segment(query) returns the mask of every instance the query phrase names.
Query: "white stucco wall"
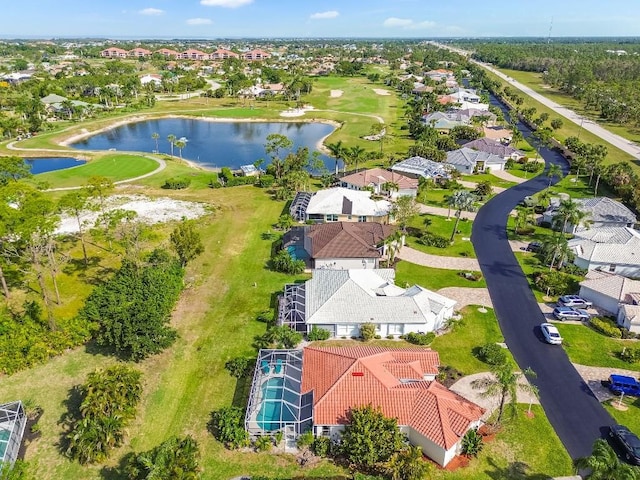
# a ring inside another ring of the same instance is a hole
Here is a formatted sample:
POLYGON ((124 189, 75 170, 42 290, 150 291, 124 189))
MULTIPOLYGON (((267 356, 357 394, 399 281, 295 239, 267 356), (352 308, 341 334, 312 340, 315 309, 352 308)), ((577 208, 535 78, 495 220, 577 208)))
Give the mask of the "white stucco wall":
POLYGON ((617 299, 596 291, 584 286, 581 286, 579 294, 582 297, 592 302, 596 306, 605 310, 613 314, 617 314, 619 307, 619 303, 617 299))
POLYGON ((315 269, 332 269, 336 270, 347 269, 373 269, 378 268, 378 259, 374 258, 331 258, 327 259, 315 259, 315 269))
POLYGON ((640 278, 640 264, 613 264, 616 266, 612 271, 611 267, 612 263, 593 262, 577 257, 573 260, 575 265, 581 268, 591 270, 601 269, 603 271, 612 273, 631 278, 640 278))

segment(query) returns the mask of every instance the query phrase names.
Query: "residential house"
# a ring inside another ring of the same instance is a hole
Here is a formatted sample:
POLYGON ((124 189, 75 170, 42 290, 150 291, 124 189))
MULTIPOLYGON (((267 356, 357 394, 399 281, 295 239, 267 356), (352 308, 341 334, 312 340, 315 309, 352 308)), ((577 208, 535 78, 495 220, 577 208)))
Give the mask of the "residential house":
POLYGON ((392 171, 401 173, 413 178, 430 178, 435 180, 440 179, 445 179, 450 177, 451 168, 445 164, 431 160, 418 156, 414 156, 394 164, 391 168, 392 171))
POLYGON ((437 352, 416 347, 394 349, 381 347, 358 346, 345 348, 329 347, 308 347, 298 350, 261 350, 258 355, 245 420, 245 428, 253 438, 279 430, 294 439, 302 433, 310 429, 316 437, 327 436, 337 443, 349 419, 349 412, 355 407, 372 406, 379 409, 387 417, 396 419, 400 429, 412 444, 420 447, 425 455, 440 465, 445 467, 461 450, 461 441, 467 430, 481 426, 484 409, 449 390, 435 380, 440 362, 437 352), (279 385, 286 385, 286 395, 264 395, 265 388, 283 388, 279 385), (275 417, 265 415, 267 411, 283 412, 275 417))
POLYGON ((640 232, 628 227, 598 227, 576 231, 573 238, 568 242, 568 246, 575 255, 574 264, 579 267, 588 270, 598 269, 632 278, 640 278, 640 232))
POLYGON ((158 50, 154 53, 160 54, 166 58, 177 58, 181 54, 180 53, 174 50, 165 48, 163 48, 158 50))
MULTIPOLYGON (((324 189, 317 192, 310 197, 303 214, 302 221, 327 222, 347 221, 354 222, 370 222, 389 223, 391 207, 391 203, 385 200, 372 200, 370 191, 358 191, 340 187, 324 189)), ((295 198, 292 207, 296 204, 295 198)))
POLYGON ((470 124, 470 118, 465 115, 460 115, 453 112, 433 112, 422 117, 422 122, 437 130, 441 133, 447 133, 456 126, 466 126, 470 124))
POLYGON ((158 74, 146 74, 140 77, 140 82, 143 86, 144 85, 151 83, 155 85, 156 86, 161 86, 162 82, 162 76, 158 74))
POLYGON ((617 317, 619 325, 635 333, 640 333, 640 280, 635 280, 616 274, 598 270, 590 270, 580 285, 580 296, 592 302, 597 307, 608 312, 617 317))
POLYGON ((458 112, 459 115, 463 115, 469 118, 470 122, 482 120, 485 124, 492 124, 496 122, 497 116, 492 112, 485 110, 481 110, 474 108, 469 109, 465 109, 453 110, 454 112, 458 112))
POLYGON ((128 56, 128 52, 126 50, 116 47, 111 47, 101 51, 101 57, 110 58, 125 58, 128 56))
POLYGON ((195 49, 189 49, 180 53, 179 53, 177 58, 183 59, 194 60, 208 60, 210 55, 205 52, 195 49))
POLYGON ((140 58, 149 57, 152 55, 152 51, 142 48, 137 48, 131 49, 128 53, 128 57, 140 58))
POLYGON ((507 160, 511 159, 513 160, 517 160, 524 158, 525 154, 523 152, 512 147, 504 144, 498 141, 482 137, 464 144, 465 147, 499 156, 507 160))
POLYGON ((359 190, 370 189, 376 194, 383 195, 387 195, 392 198, 396 198, 400 196, 407 196, 416 197, 418 188, 418 180, 415 178, 411 178, 398 173, 380 168, 373 168, 350 174, 340 179, 340 186, 348 189, 359 190))
MULTIPOLYGON (((587 213, 587 227, 583 224, 577 226, 569 224, 566 227, 566 233, 574 233, 575 231, 604 227, 632 227, 637 223, 637 219, 634 213, 621 203, 610 198, 606 197, 594 197, 596 198, 575 199, 574 202, 578 204, 580 210, 587 213)), ((560 205, 559 200, 551 203, 548 209, 544 212, 542 221, 547 222, 552 224, 560 205)))
POLYGON ((332 337, 360 337, 360 326, 365 323, 375 324, 377 335, 398 337, 411 332, 431 332, 443 328, 454 312, 455 301, 417 285, 405 289, 394 285, 395 273, 394 269, 353 269, 347 270, 317 269, 313 271, 312 278, 303 284, 293 284, 285 286, 285 293, 279 300, 278 324, 287 325, 299 331, 309 333, 314 326, 330 331, 332 337))
POLYGON ((239 55, 233 51, 221 48, 219 48, 210 54, 210 59, 213 60, 222 60, 230 58, 239 58, 239 55))
POLYGON ((502 143, 508 144, 511 142, 513 135, 512 131, 501 126, 483 126, 483 132, 485 137, 490 139, 499 141, 502 143))
POLYGON ((452 71, 444 69, 437 69, 435 70, 431 70, 425 73, 427 77, 436 82, 440 82, 448 80, 454 79, 454 74, 452 71))
POLYGON ((461 450, 461 440, 466 432, 481 425, 482 408, 449 390, 434 379, 439 363, 438 352, 415 349, 388 349, 381 347, 366 347, 334 348, 307 347, 304 351, 304 359, 302 371, 302 392, 313 392, 313 431, 315 436, 327 436, 337 441, 349 417, 349 411, 354 407, 370 405, 381 410, 386 417, 395 418, 411 444, 421 447, 424 454, 441 466, 446 466, 461 450))
MULTIPOLYGON (((386 256, 388 247, 384 242, 396 231, 395 227, 374 222, 335 222, 295 227, 284 235, 283 246, 299 259, 308 260, 309 268, 322 269, 347 269, 378 268, 380 259, 386 256)), ((399 244, 391 247, 396 249, 399 244)))
POLYGON ((245 60, 254 61, 261 61, 270 58, 271 54, 263 50, 259 49, 256 49, 243 53, 242 56, 245 60))
POLYGON ((446 163, 452 166, 462 174, 471 174, 475 172, 483 172, 493 170, 505 170, 506 161, 503 157, 489 153, 472 149, 465 146, 460 149, 447 152, 447 158, 446 163))

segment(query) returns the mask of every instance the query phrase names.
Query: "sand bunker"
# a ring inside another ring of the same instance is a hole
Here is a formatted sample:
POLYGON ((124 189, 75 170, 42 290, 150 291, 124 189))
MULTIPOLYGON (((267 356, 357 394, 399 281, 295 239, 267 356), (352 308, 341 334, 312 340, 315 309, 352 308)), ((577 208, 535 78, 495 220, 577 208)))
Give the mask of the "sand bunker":
MULTIPOLYGON (((137 212, 137 219, 148 224, 152 224, 179 220, 183 218, 193 219, 209 214, 209 208, 206 204, 165 198, 152 198, 141 195, 114 195, 107 199, 106 211, 111 211, 117 209, 129 210, 137 212)), ((61 222, 55 233, 74 233, 78 231, 78 225, 75 217, 62 216, 61 222)), ((88 211, 81 216, 82 223, 91 229, 100 213, 88 211)))
POLYGON ((387 91, 389 90, 375 88, 373 89, 372 89, 377 95, 386 96, 391 95, 391 92, 387 91))
POLYGON ((338 98, 342 96, 344 92, 341 90, 331 90, 330 95, 331 98, 338 98))

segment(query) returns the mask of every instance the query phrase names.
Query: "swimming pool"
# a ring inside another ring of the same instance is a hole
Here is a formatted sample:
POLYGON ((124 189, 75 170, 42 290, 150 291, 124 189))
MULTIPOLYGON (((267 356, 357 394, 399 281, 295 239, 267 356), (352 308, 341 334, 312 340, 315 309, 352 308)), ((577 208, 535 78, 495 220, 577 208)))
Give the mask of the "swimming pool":
POLYGON ((289 254, 294 260, 305 260, 309 259, 309 255, 302 245, 290 245, 286 248, 289 254))
POLYGON ((282 428, 284 424, 296 421, 296 416, 291 409, 296 403, 297 396, 291 391, 285 389, 285 378, 281 377, 275 377, 266 380, 262 386, 262 402, 259 410, 257 414, 257 422, 259 427, 265 431, 273 431, 282 428), (291 407, 287 404, 292 403, 291 407))

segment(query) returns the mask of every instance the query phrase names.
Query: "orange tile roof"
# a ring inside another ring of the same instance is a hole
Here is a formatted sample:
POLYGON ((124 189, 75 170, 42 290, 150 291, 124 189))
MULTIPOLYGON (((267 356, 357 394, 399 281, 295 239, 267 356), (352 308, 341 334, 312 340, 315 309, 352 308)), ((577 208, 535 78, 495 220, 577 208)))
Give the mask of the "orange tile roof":
POLYGON ((398 419, 398 425, 406 425, 447 450, 457 443, 472 423, 478 421, 484 412, 482 408, 452 392, 437 382, 424 380, 424 375, 437 373, 439 361, 438 353, 427 349, 416 348, 390 349, 379 347, 332 347, 328 348, 308 347, 304 349, 302 392, 314 391, 314 424, 319 425, 347 424, 350 408, 371 404, 381 409, 385 416, 398 419))
POLYGON ((394 226, 384 225, 374 222, 332 222, 330 223, 313 225, 304 233, 311 241, 311 256, 318 259, 325 258, 380 258, 381 254, 376 247, 396 230, 394 226))
POLYGON ((373 168, 371 169, 365 170, 348 175, 342 178, 341 181, 357 186, 364 187, 374 184, 374 185, 381 184, 388 182, 396 183, 400 189, 417 189, 419 183, 417 179, 410 178, 395 172, 380 168, 373 168))

